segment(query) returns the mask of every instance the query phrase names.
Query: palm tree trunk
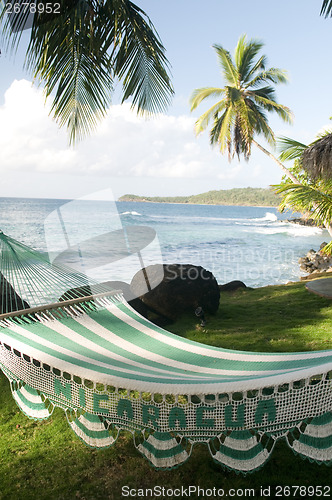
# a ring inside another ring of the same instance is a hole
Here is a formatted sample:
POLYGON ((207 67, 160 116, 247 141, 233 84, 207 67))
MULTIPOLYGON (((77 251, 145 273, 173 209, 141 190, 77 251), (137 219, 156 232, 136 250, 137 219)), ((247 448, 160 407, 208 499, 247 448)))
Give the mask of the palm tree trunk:
MULTIPOLYGON (((285 174, 286 175, 290 178, 294 184, 300 185, 301 184, 299 180, 278 160, 275 156, 258 143, 253 139, 252 142, 254 145, 268 156, 275 161, 285 174)), ((332 225, 329 223, 324 223, 324 225, 330 236, 332 237, 332 225)), ((315 204, 313 208, 316 208, 315 204)))
POLYGON ((299 180, 279 161, 276 157, 262 146, 253 139, 252 142, 253 144, 268 156, 275 161, 282 170, 287 177, 292 180, 293 183, 297 184, 301 184, 299 180))

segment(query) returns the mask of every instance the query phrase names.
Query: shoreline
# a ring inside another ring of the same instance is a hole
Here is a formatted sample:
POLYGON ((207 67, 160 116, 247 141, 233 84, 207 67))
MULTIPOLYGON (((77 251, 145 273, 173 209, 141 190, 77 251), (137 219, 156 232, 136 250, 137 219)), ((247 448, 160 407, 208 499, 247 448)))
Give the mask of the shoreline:
POLYGON ((139 200, 124 200, 118 199, 115 203, 123 203, 121 202, 128 203, 147 203, 167 205, 189 205, 194 206, 192 205, 203 206, 235 206, 244 207, 265 208, 269 208, 278 209, 278 206, 268 205, 259 205, 243 204, 221 203, 206 203, 184 202, 173 202, 159 201, 143 200, 145 199, 139 200))
POLYGON ((202 193, 183 195, 172 195, 160 196, 138 195, 131 193, 126 193, 119 197, 117 201, 134 202, 180 204, 222 206, 262 207, 270 207, 277 208, 281 201, 280 197, 269 188, 263 188, 245 187, 243 188, 235 188, 214 190, 210 190, 202 193))

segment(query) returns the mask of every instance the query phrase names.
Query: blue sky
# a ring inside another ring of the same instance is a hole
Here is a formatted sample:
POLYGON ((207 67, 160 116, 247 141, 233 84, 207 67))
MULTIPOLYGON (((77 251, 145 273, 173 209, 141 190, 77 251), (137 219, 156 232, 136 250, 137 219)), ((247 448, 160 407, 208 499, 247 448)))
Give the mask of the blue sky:
POLYGON ((114 95, 113 106, 95 134, 74 149, 68 147, 66 133, 52 121, 44 104, 41 88, 31 88, 31 78, 22 70, 24 50, 30 32, 24 33, 21 49, 14 60, 2 52, 0 60, 0 165, 1 173, 0 196, 21 196, 71 198, 82 196, 106 187, 112 189, 116 198, 126 192, 150 196, 192 194, 209 190, 251 186, 264 187, 279 181, 281 177, 278 167, 263 154, 254 151, 249 163, 234 161, 230 164, 217 150, 211 150, 207 133, 196 138, 193 130, 195 118, 207 108, 202 104, 194 114, 190 114, 188 100, 192 91, 200 86, 223 85, 212 44, 218 43, 232 52, 239 37, 245 32, 249 38, 258 38, 265 43, 263 51, 268 57, 269 65, 287 70, 290 82, 277 88, 278 101, 292 108, 294 115, 293 126, 286 125, 272 115, 269 122, 277 135, 287 135, 304 142, 310 142, 321 128, 330 124, 329 118, 332 114, 331 90, 332 68, 330 58, 332 19, 325 19, 319 16, 321 1, 303 0, 268 2, 261 0, 228 2, 221 0, 138 0, 137 4, 149 15, 157 30, 167 51, 175 93, 172 104, 165 115, 147 121, 138 119, 129 109, 129 105, 120 106, 118 90, 114 95))

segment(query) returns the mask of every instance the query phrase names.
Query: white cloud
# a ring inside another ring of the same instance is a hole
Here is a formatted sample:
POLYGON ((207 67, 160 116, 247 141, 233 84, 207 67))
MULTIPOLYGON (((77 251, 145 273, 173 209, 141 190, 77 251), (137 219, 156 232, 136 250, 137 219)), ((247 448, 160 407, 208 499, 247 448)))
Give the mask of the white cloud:
MULTIPOLYGON (((49 174, 102 177, 129 178, 133 180, 133 188, 138 178, 154 179, 155 184, 160 188, 160 179, 184 179, 201 182, 211 178, 211 190, 239 186, 260 185, 265 186, 269 184, 269 172, 279 173, 267 158, 267 169, 253 158, 249 165, 244 162, 240 164, 235 161, 231 164, 218 151, 210 148, 207 136, 198 138, 194 136, 194 118, 190 115, 176 116, 160 115, 149 120, 138 117, 127 104, 112 106, 106 118, 99 126, 97 132, 74 148, 68 148, 66 130, 59 130, 57 125, 49 116, 49 103, 45 104, 42 90, 33 88, 27 80, 14 81, 5 94, 5 103, 0 109, 0 171, 5 172, 25 171, 49 174)), ((273 174, 271 182, 275 181, 273 174)))

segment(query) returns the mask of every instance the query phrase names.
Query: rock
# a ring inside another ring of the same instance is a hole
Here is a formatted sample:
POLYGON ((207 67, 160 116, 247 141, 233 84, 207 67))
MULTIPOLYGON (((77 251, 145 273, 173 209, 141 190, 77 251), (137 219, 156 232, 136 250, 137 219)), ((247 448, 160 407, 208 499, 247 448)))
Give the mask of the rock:
POLYGON ((144 304, 151 310, 164 317, 170 320, 174 320, 180 317, 184 313, 194 313, 197 308, 201 307, 205 313, 215 314, 219 306, 220 292, 217 282, 212 273, 199 266, 187 264, 155 264, 147 267, 136 273, 131 282, 131 290, 135 296, 139 296, 144 304))
POLYGON ((310 274, 315 273, 315 274, 325 272, 332 267, 332 257, 323 253, 322 252, 322 248, 327 244, 324 242, 320 246, 320 248, 317 252, 313 249, 309 250, 305 257, 301 257, 298 261, 300 265, 300 269, 305 272, 310 274))
MULTIPOLYGON (((130 286, 128 283, 120 281, 108 281, 100 284, 105 290, 121 290, 126 301, 138 312, 145 317, 147 317, 147 308, 143 302, 131 292, 130 286)), ((94 294, 89 285, 71 289, 67 291, 60 297, 60 301, 68 300, 76 296, 83 296, 81 297, 92 295, 94 294)))
POLYGON ((0 314, 2 314, 29 308, 31 306, 27 302, 22 299, 16 292, 10 283, 6 279, 0 272, 0 314))
POLYGON ((228 283, 221 285, 219 285, 219 290, 222 292, 226 291, 227 292, 231 292, 235 291, 240 288, 247 288, 245 284, 241 281, 237 280, 235 280, 228 283))
POLYGON ((294 219, 285 220, 285 222, 291 223, 303 226, 324 228, 322 227, 325 227, 319 224, 314 220, 310 218, 292 218, 294 219))

